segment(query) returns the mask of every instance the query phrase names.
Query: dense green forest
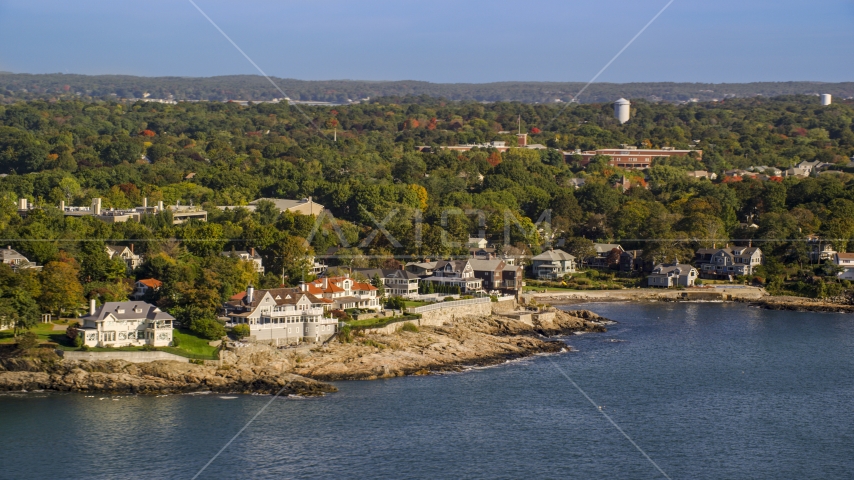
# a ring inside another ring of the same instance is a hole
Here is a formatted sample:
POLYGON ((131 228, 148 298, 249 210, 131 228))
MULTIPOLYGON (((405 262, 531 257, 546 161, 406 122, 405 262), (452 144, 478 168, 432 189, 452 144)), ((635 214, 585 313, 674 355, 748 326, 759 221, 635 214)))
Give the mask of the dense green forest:
MULTIPOLYGON (((267 101, 284 96, 264 78, 256 75, 226 76, 203 78, 177 77, 141 77, 117 75, 92 76, 68 74, 17 74, 0 72, 0 104, 18 100, 47 99, 73 95, 88 99, 115 96, 119 98, 142 98, 145 93, 161 99, 224 101, 229 100, 267 101)), ((441 84, 418 81, 358 81, 348 80, 308 81, 274 78, 275 82, 291 99, 346 103, 368 98, 387 97, 413 97, 426 96, 454 101, 552 103, 557 99, 568 102, 585 86, 584 82, 501 82, 481 84, 441 84)), ((668 102, 709 101, 737 97, 832 94, 840 100, 854 96, 854 82, 836 83, 806 82, 763 82, 740 84, 715 84, 659 82, 618 84, 598 83, 590 85, 578 101, 584 103, 610 102, 622 97, 668 102)))
POLYGON ((494 243, 503 244, 508 224, 509 248, 535 254, 560 241, 571 254, 584 255, 593 240, 621 242, 625 248, 643 248, 647 260, 690 259, 696 248, 751 240, 767 254, 758 276, 773 291, 818 296, 838 295, 851 284, 837 281, 832 266, 810 264, 805 237, 813 233, 831 239, 839 252, 854 248, 854 177, 849 166, 854 150, 854 106, 840 102, 823 108, 813 96, 791 96, 676 105, 633 100, 632 120, 620 126, 609 104, 556 105, 455 103, 436 100, 402 103, 387 100, 335 108, 210 102, 166 104, 70 100, 20 102, 0 107, 0 186, 0 233, 9 245, 45 267, 41 273, 13 273, 0 265, 1 307, 10 312, 26 307, 59 313, 72 311, 88 297, 109 300, 127 296, 133 278, 159 278, 165 284, 154 300, 182 320, 211 319, 221 302, 253 281, 264 287, 306 279, 306 257, 338 247, 335 261, 348 266, 387 266, 411 259, 464 254, 465 248, 455 244, 483 229, 494 243), (173 225, 168 212, 133 222, 109 224, 89 217, 64 217, 55 205, 88 205, 93 197, 102 197, 104 208, 140 206, 142 201, 204 205, 210 222, 173 225), (686 148, 696 140, 704 155, 661 161, 646 171, 621 171, 598 159, 584 170, 560 152, 629 145, 686 148), (728 183, 689 178, 685 172, 704 169, 720 173, 727 169, 761 165, 783 167, 816 159, 833 164, 833 170, 808 178, 728 183), (243 205, 258 197, 309 198, 325 205, 330 214, 317 218, 280 212, 263 202, 254 213, 243 209, 220 211, 216 205, 243 205), (442 150, 441 145, 499 140, 514 142, 518 119, 533 143, 548 145, 549 149, 474 150, 462 153, 442 150), (118 262, 107 261, 104 244, 131 244, 147 258, 137 272, 126 272, 118 262), (268 274, 262 278, 221 251, 252 248, 262 253, 268 274), (22 196, 43 207, 21 218, 14 202, 22 196), (586 183, 576 191, 569 181, 580 176, 586 183), (433 154, 417 150, 420 145, 431 145, 433 154), (621 188, 624 176, 632 188, 621 188))

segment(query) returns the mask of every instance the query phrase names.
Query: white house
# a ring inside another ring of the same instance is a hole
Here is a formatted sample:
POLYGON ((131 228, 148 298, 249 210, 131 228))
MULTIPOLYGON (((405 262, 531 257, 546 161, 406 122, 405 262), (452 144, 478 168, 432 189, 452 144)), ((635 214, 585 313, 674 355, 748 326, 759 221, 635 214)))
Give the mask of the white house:
POLYGON ((695 282, 699 275, 697 269, 689 265, 683 264, 658 264, 647 278, 649 287, 660 287, 667 288, 675 286, 691 287, 695 285, 695 282))
POLYGON ((342 310, 353 308, 380 310, 382 306, 377 295, 377 288, 369 283, 356 281, 347 274, 345 276, 331 277, 323 277, 310 282, 304 282, 298 287, 300 291, 311 294, 319 298, 331 301, 327 308, 342 310))
POLYGON ((263 276, 265 270, 263 264, 263 258, 256 252, 254 248, 250 248, 250 251, 228 251, 222 252, 222 256, 234 257, 247 262, 251 262, 255 271, 263 276))
POLYGON ((141 300, 150 292, 157 291, 162 286, 162 282, 156 279, 150 278, 146 279, 142 279, 136 282, 135 281, 134 290, 129 297, 134 300, 141 300))
POLYGON ((576 271, 576 266, 575 257, 559 249, 546 251, 532 258, 533 263, 532 268, 534 276, 540 279, 558 279, 565 275, 576 271))
POLYGON ((473 237, 469 237, 467 241, 467 247, 472 248, 477 248, 482 249, 487 247, 488 243, 485 238, 473 237))
POLYGON ((170 346, 172 342, 172 331, 174 317, 162 311, 156 306, 141 301, 108 302, 96 309, 95 299, 91 299, 89 315, 80 318, 82 325, 79 332, 83 339, 85 345, 92 347, 112 347, 149 345, 158 346, 170 346))
POLYGON ((138 266, 142 264, 143 260, 142 256, 134 253, 132 246, 130 247, 111 245, 106 245, 106 252, 109 258, 112 259, 117 256, 125 262, 129 270, 135 270, 138 266))
POLYGON ((834 258, 834 262, 837 266, 845 268, 854 268, 854 253, 840 253, 836 252, 834 258))
POLYGON ((332 301, 292 288, 285 288, 255 291, 250 285, 246 291, 234 296, 225 306, 225 311, 229 319, 228 326, 242 324, 248 325, 250 329, 249 340, 271 343, 277 345, 284 345, 302 342, 323 342, 337 332, 338 320, 324 315, 325 309, 332 301))
POLYGON ((11 266, 13 270, 27 269, 31 268, 39 270, 43 267, 33 262, 29 261, 26 257, 15 250, 11 249, 10 245, 5 249, 0 249, 0 262, 11 266))

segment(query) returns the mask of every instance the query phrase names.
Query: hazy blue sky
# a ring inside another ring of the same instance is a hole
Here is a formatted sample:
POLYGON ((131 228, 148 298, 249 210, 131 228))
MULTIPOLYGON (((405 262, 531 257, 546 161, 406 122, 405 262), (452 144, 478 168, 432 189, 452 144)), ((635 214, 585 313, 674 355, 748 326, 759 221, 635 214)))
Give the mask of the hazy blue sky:
MULTIPOLYGON (((199 6, 269 75, 302 79, 427 80, 437 82, 483 82, 508 80, 588 81, 668 0, 529 0, 525 1, 421 0, 278 0, 196 0, 199 6)), ((676 0, 598 80, 609 82, 656 81, 736 82, 801 80, 854 81, 854 0, 795 0, 676 0)), ((0 0, 0 70, 16 72, 203 76, 256 73, 253 67, 219 34, 187 0, 50 0, 0 0)))

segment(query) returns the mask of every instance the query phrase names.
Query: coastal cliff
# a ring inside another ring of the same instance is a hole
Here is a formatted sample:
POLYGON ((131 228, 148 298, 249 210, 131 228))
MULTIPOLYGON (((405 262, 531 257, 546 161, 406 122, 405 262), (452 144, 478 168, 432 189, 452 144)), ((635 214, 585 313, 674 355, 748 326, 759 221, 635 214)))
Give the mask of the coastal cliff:
POLYGON ((334 340, 323 346, 282 349, 256 344, 244 345, 223 351, 221 361, 201 365, 172 361, 157 361, 145 363, 130 363, 122 360, 94 361, 65 360, 49 351, 41 351, 36 355, 0 357, 0 391, 45 390, 93 393, 136 394, 187 393, 205 391, 221 393, 277 393, 285 386, 283 393, 312 396, 333 392, 338 389, 323 381, 346 380, 366 380, 462 369, 466 366, 495 364, 507 360, 541 353, 562 351, 567 347, 562 341, 549 340, 549 336, 569 334, 578 331, 604 331, 607 320, 589 311, 557 312, 551 319, 528 323, 497 315, 463 317, 450 324, 436 327, 422 327, 418 332, 402 331, 388 334, 358 333, 347 342, 334 340))

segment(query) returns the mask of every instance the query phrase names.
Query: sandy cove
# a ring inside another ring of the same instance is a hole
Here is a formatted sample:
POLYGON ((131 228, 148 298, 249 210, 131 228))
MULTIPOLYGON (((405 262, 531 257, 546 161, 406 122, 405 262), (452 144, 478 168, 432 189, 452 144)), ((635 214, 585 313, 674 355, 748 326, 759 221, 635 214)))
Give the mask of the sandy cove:
POLYGON ((562 342, 547 337, 581 331, 604 331, 608 321, 589 311, 557 312, 553 319, 528 323, 499 315, 461 317, 453 323, 437 327, 423 327, 417 332, 400 331, 390 334, 365 333, 354 335, 349 344, 334 340, 323 346, 283 349, 257 344, 224 350, 220 361, 201 365, 172 361, 133 363, 120 360, 102 361, 84 361, 64 360, 49 351, 44 351, 36 358, 24 358, 7 355, 0 359, 0 391, 40 390, 124 394, 169 394, 208 391, 220 393, 276 393, 283 389, 283 394, 320 395, 336 391, 335 387, 324 381, 349 380, 365 380, 460 370, 466 366, 494 364, 539 353, 562 351, 568 347, 562 342))

